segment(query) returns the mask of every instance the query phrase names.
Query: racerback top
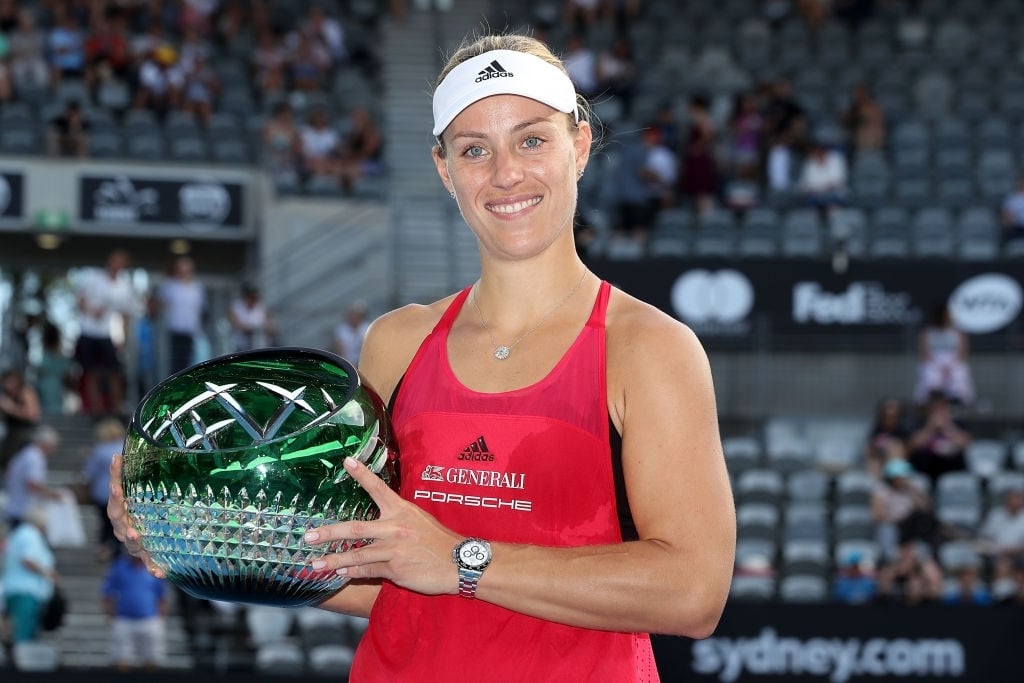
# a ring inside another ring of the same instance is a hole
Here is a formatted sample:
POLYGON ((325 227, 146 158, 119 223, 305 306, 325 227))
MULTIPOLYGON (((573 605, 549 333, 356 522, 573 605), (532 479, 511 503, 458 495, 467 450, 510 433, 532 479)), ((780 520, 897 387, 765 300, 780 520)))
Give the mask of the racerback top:
MULTIPOLYGON (((434 515, 442 524, 461 534, 495 541, 565 547, 622 542, 619 514, 623 497, 616 487, 617 452, 613 452, 608 415, 605 364, 605 316, 611 286, 604 281, 585 327, 548 375, 530 386, 502 393, 481 393, 467 388, 455 376, 447 356, 447 336, 470 290, 460 292, 416 353, 393 398, 393 425, 400 449, 401 495, 434 515)), ((353 683, 410 681, 446 683, 468 677, 491 681, 652 683, 658 678, 648 634, 601 631, 562 625, 522 614, 479 600, 453 596, 425 596, 384 581, 350 672, 353 683)), ((567 566, 559 580, 572 580, 567 566)))

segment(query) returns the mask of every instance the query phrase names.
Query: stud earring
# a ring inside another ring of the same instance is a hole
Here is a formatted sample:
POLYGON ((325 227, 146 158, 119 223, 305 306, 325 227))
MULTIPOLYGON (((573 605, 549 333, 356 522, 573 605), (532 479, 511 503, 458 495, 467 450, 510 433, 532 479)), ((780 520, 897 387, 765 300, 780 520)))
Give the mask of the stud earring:
POLYGON ((456 198, 456 193, 453 191, 449 192, 451 200, 456 198))
POLYGON ((580 179, 583 177, 584 173, 584 169, 579 169, 577 172, 577 178, 580 179))

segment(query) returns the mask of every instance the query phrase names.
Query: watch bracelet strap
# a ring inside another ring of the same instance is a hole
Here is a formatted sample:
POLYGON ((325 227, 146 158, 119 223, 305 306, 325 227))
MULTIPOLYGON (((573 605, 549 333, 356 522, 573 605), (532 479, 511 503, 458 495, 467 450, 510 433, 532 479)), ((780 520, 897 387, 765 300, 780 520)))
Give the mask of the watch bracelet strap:
POLYGON ((460 567, 458 570, 459 582, 459 596, 466 598, 475 598, 478 581, 482 574, 482 571, 472 570, 460 567))

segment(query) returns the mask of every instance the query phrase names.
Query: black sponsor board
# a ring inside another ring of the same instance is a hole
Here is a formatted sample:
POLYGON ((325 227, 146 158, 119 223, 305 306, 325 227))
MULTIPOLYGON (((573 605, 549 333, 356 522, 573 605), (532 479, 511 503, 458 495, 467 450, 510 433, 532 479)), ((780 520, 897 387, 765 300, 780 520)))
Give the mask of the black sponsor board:
POLYGON ((84 223, 108 226, 142 226, 155 225, 182 227, 197 232, 242 228, 243 224, 243 188, 241 183, 225 181, 213 178, 179 179, 158 179, 124 175, 88 175, 80 177, 79 190, 79 219, 84 223))
POLYGON ((0 222, 19 221, 23 218, 24 208, 24 176, 21 172, 0 171, 0 222))
POLYGON ((939 605, 899 606, 788 605, 730 603, 713 637, 699 641, 661 636, 652 638, 662 682, 715 681, 721 683, 795 683, 821 681, 832 683, 872 683, 906 679, 921 683, 950 683, 954 682, 999 683, 1020 681, 1024 671, 1024 648, 1019 647, 1024 631, 1024 611, 1020 607, 939 605))
POLYGON ((597 274, 635 296, 686 322, 710 349, 767 348, 781 350, 905 350, 913 346, 919 329, 941 303, 950 300, 956 322, 970 335, 973 347, 985 350, 1015 350, 1024 346, 1024 317, 1021 312, 1024 295, 1024 262, 963 263, 951 261, 851 262, 846 272, 836 273, 830 263, 801 259, 727 261, 711 259, 659 259, 640 261, 590 260, 589 265, 597 274))

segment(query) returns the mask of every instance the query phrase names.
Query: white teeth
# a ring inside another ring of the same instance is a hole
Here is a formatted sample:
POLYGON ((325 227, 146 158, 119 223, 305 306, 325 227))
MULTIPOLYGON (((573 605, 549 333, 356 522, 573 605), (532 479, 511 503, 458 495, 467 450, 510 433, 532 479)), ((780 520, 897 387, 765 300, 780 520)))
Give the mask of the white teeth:
POLYGON ((517 202, 511 204, 491 205, 488 207, 492 212, 504 214, 511 214, 522 210, 530 206, 536 205, 541 201, 541 197, 536 197, 529 200, 517 202))

